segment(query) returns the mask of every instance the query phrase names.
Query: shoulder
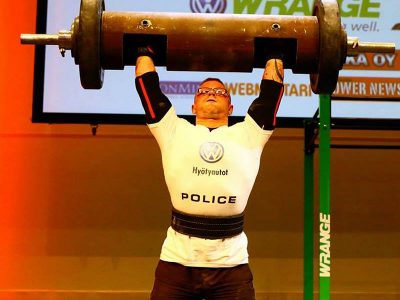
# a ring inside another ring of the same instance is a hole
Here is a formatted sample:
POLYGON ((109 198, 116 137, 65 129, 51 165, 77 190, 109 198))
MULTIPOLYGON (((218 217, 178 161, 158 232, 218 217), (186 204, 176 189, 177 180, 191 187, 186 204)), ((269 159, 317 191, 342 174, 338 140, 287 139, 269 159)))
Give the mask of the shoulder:
POLYGON ((260 127, 250 114, 247 113, 243 121, 235 124, 229 127, 233 130, 245 130, 250 133, 256 134, 267 135, 271 135, 273 132, 273 130, 266 130, 260 127))

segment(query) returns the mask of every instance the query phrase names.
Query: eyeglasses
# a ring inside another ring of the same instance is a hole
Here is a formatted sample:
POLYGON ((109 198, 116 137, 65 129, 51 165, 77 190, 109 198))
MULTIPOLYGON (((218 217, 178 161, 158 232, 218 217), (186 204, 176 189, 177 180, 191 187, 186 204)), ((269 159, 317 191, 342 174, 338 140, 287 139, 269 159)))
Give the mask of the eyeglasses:
POLYGON ((203 87, 205 88, 200 88, 197 90, 197 94, 200 95, 208 95, 213 93, 214 94, 217 96, 222 96, 226 97, 229 95, 227 90, 223 88, 211 88, 203 87))

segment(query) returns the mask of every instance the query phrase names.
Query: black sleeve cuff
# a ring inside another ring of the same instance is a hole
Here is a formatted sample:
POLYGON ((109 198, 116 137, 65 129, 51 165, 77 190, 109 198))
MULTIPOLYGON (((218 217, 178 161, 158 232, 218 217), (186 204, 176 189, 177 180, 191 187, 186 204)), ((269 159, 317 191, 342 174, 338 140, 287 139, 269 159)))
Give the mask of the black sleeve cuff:
POLYGON ((172 106, 169 100, 163 93, 160 88, 159 77, 157 72, 149 72, 135 78, 135 82, 136 88, 142 103, 146 116, 146 121, 148 124, 155 123, 159 122, 165 115, 172 106))
POLYGON ((260 89, 260 93, 258 98, 265 99, 275 98, 280 96, 280 93, 283 86, 283 84, 272 80, 267 79, 263 79, 261 82, 260 89))
POLYGON ((276 116, 283 93, 283 84, 272 80, 263 79, 261 83, 259 97, 255 99, 249 108, 248 113, 260 127, 266 130, 271 130, 275 128, 276 124, 276 116))

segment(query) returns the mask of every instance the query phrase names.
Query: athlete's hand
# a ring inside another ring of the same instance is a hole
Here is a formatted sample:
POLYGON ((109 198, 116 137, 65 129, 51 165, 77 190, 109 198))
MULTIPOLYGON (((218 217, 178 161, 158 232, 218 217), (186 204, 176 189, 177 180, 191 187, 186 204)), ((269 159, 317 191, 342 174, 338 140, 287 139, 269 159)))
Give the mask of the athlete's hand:
POLYGON ((153 59, 154 61, 155 57, 155 52, 152 48, 151 46, 144 46, 142 47, 138 47, 137 50, 136 56, 138 57, 143 56, 147 56, 153 59))

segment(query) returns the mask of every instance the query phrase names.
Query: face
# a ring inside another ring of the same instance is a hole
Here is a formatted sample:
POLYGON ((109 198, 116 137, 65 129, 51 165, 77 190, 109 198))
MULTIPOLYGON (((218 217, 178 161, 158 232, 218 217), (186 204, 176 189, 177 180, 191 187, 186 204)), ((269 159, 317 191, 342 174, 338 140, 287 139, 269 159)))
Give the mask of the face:
POLYGON ((228 93, 224 94, 218 93, 218 91, 211 89, 222 89, 226 92, 225 86, 221 83, 215 80, 211 80, 203 83, 199 88, 200 91, 209 91, 209 93, 201 93, 197 92, 195 96, 194 103, 192 106, 192 111, 198 118, 209 119, 225 119, 233 112, 233 107, 230 102, 230 98, 228 93))

